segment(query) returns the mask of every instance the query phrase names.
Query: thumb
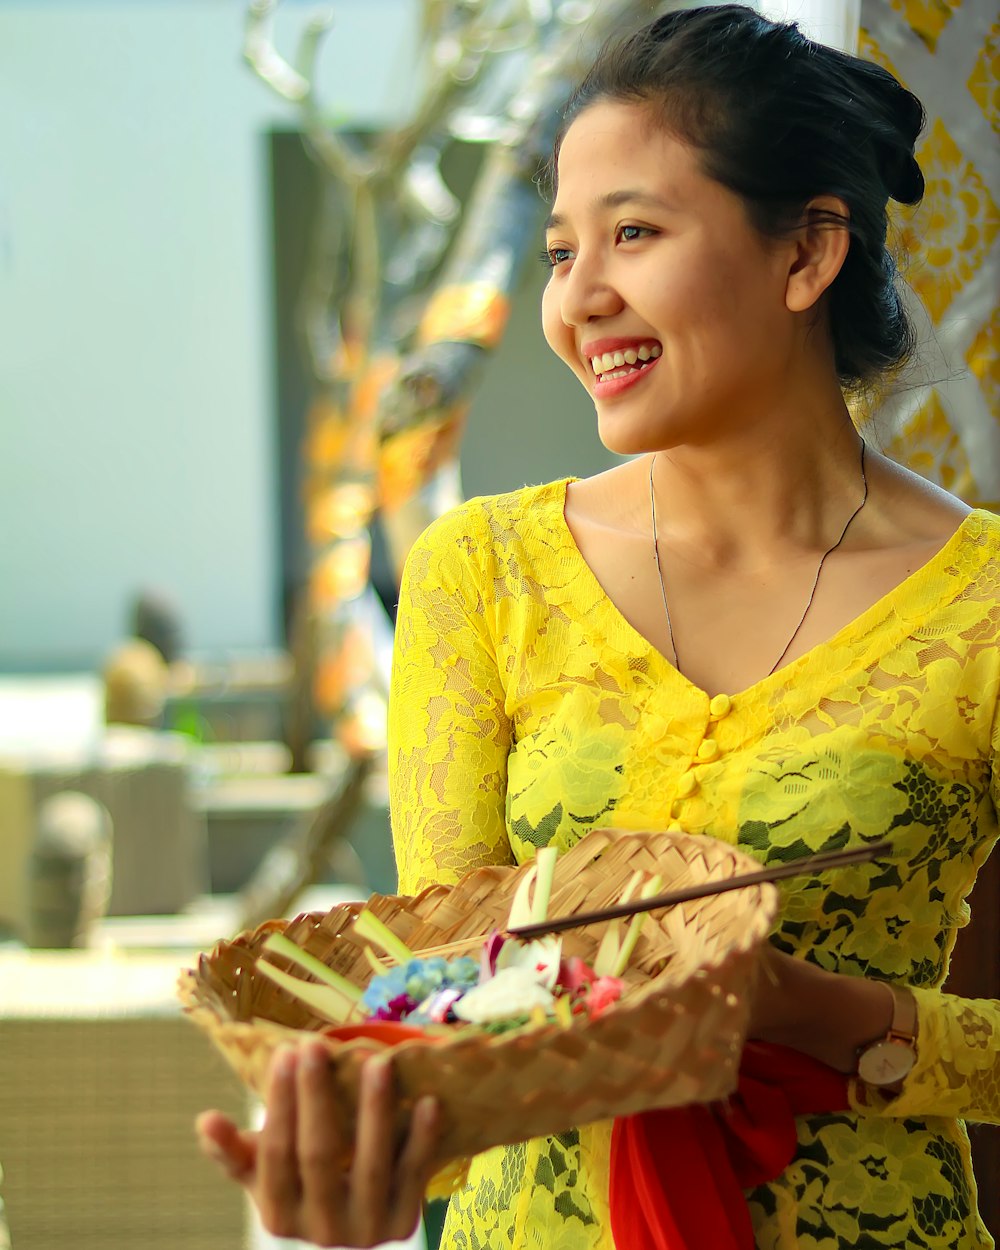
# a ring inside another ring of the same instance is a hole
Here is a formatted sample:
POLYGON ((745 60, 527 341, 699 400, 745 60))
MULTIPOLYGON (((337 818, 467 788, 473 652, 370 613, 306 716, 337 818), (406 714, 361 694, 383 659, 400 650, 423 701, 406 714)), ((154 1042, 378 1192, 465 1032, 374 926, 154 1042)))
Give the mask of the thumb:
POLYGON ((201 1114, 196 1118, 195 1127, 202 1152, 217 1163, 234 1179, 246 1185, 251 1182, 256 1171, 257 1144, 257 1133, 242 1131, 229 1119, 219 1111, 211 1110, 201 1114))

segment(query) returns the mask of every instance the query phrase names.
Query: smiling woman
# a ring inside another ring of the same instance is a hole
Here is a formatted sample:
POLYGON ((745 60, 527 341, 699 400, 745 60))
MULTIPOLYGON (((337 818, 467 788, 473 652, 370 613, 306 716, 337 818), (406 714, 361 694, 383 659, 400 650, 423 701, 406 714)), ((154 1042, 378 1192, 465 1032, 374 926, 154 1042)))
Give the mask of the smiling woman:
MULTIPOLYGON (((403 892, 455 881, 477 865, 527 861, 542 844, 566 850, 592 828, 667 829, 734 842, 766 864, 890 839, 892 856, 791 885, 752 1000, 742 1088, 756 1093, 718 1113, 768 1139, 752 1108, 777 1101, 797 1113, 791 1161, 689 1158, 668 1151, 669 1121, 605 1122, 481 1155, 452 1201, 442 1243, 449 1250, 803 1250, 913 1246, 977 1250, 992 1244, 978 1216, 964 1118, 1000 1122, 1000 1004, 957 998, 941 989, 975 876, 997 840, 1000 796, 1000 522, 916 478, 861 443, 844 398, 904 360, 912 345, 886 243, 886 200, 918 200, 923 182, 912 153, 923 115, 919 102, 884 71, 818 45, 735 4, 673 12, 605 51, 570 102, 553 159, 542 320, 546 340, 582 384, 606 445, 633 458, 604 474, 473 500, 434 524, 412 550, 401 589, 390 710, 391 818, 403 892), (627 1211, 616 1196, 644 1147, 653 1165, 627 1211)), ((315 1070, 296 1089, 280 1085, 267 1142, 296 1184, 262 1199, 284 1229, 309 1205, 354 1204, 367 1190, 323 1181, 310 1133, 294 1133, 295 1107, 323 1093, 315 1070)), ((393 1177, 399 1193, 412 1196, 428 1129, 419 1123, 393 1177)), ((386 1091, 363 1114, 358 1150, 385 1138, 386 1091)), ((385 1227, 399 1226, 400 1208, 388 1203, 385 1227)))
MULTIPOLYGON (((780 241, 764 237, 752 223, 742 199, 705 173, 699 151, 663 129, 649 105, 600 99, 579 115, 560 145, 554 219, 547 239, 552 275, 542 302, 543 327, 550 346, 577 374, 596 400, 601 440, 622 454, 656 450, 707 436, 709 427, 744 422, 743 397, 786 392, 791 369, 812 371, 820 364, 836 388, 829 335, 812 333, 814 317, 789 317, 789 311, 810 311, 843 262, 848 236, 846 230, 808 226, 780 241), (622 372, 613 353, 642 349, 650 361, 622 372)), ((840 200, 816 196, 809 211, 847 212, 840 200)))

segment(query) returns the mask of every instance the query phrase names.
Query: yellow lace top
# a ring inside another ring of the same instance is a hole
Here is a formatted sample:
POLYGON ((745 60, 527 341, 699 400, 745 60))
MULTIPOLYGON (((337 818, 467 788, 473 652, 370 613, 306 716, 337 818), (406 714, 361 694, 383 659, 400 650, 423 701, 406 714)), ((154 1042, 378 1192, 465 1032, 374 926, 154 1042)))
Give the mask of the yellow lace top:
MULTIPOLYGON (((433 881, 453 882, 479 864, 523 862, 541 845, 569 846, 592 827, 683 829, 729 839, 766 863, 888 836, 897 854, 891 870, 867 864, 787 885, 775 940, 781 948, 833 971, 895 980, 914 987, 919 1011, 919 1061, 895 1100, 853 1090, 851 1112, 800 1118, 798 1156, 778 1180, 748 1195, 760 1250, 910 1247, 968 1250, 993 1245, 976 1214, 976 1191, 962 1118, 1000 1122, 1000 1003, 951 997, 941 991, 957 929, 968 921, 966 897, 997 836, 1000 793, 1000 518, 974 511, 935 558, 827 642, 743 692, 710 698, 675 670, 616 610, 579 553, 564 521, 565 481, 466 503, 430 527, 410 554, 401 594, 390 710, 391 814, 402 893, 414 893, 433 881)), ((482 1154, 450 1206, 442 1244, 448 1250, 612 1250, 607 1207, 610 1124, 482 1154)))

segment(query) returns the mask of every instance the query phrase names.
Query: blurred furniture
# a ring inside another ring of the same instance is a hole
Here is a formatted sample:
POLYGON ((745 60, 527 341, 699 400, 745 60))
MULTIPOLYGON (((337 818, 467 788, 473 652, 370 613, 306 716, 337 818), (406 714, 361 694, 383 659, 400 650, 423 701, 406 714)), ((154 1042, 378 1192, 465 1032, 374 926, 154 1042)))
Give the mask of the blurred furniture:
POLYGON ((56 750, 0 755, 0 925, 22 936, 26 927, 26 870, 36 831, 39 810, 45 799, 63 790, 78 790, 101 802, 111 816, 113 832, 111 914, 149 914, 178 912, 208 888, 207 850, 204 824, 191 799, 191 745, 184 737, 159 731, 119 726, 109 728, 90 744, 68 745, 56 750))
POLYGON ((185 681, 177 683, 165 699, 164 725, 185 731, 206 742, 234 742, 285 741, 285 726, 292 670, 290 658, 284 653, 232 657, 223 662, 191 664, 185 681))
POLYGON ((4 1170, 3 1194, 13 1250, 141 1250, 244 1250, 251 1233, 241 1193, 199 1155, 192 1120, 199 1110, 214 1106, 243 1121, 248 1099, 233 1074, 178 1009, 173 991, 178 969, 195 958, 193 953, 122 955, 81 952, 10 952, 0 952, 0 1154, 4 1170))
POLYGON ((206 829, 210 888, 213 894, 235 893, 245 885, 266 855, 312 816, 336 788, 336 779, 310 774, 232 775, 204 781, 196 790, 192 800, 206 829))

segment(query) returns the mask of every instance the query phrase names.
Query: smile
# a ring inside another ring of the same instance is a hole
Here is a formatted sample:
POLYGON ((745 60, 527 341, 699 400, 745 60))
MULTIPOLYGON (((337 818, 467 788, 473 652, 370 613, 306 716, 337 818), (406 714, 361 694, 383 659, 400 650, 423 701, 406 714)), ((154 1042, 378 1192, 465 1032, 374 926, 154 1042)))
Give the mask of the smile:
POLYGON ((658 343, 640 345, 640 347, 601 353, 590 358, 590 365, 598 380, 605 381, 626 376, 642 369, 662 355, 662 349, 658 343))

